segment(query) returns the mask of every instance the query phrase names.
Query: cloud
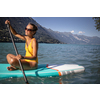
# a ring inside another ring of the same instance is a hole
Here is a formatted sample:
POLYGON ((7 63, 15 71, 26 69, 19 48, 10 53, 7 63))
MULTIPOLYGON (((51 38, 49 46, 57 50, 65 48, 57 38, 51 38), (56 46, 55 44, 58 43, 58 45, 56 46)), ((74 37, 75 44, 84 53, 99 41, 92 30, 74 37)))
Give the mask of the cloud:
POLYGON ((79 31, 78 34, 82 34, 86 32, 83 31, 79 31))
POLYGON ((74 33, 74 30, 71 30, 73 31, 69 31, 72 33, 74 33))

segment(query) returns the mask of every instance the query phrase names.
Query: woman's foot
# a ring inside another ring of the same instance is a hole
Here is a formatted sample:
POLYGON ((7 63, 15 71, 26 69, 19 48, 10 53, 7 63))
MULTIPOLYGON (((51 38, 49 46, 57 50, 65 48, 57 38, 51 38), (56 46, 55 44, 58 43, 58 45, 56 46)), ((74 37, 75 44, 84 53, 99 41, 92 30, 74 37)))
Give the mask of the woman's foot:
POLYGON ((6 68, 10 71, 17 70, 19 69, 12 66, 6 68))

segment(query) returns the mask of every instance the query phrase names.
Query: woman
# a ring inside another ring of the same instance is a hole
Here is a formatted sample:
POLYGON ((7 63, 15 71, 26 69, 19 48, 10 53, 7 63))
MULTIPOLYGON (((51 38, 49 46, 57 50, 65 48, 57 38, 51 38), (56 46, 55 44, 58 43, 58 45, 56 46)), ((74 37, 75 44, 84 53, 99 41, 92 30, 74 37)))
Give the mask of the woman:
POLYGON ((33 25, 35 24, 30 23, 26 26, 25 31, 25 36, 21 35, 17 33, 16 32, 12 27, 9 20, 7 20, 6 19, 5 24, 9 24, 11 32, 12 32, 12 34, 21 39, 25 41, 26 41, 25 47, 26 53, 26 55, 24 56, 20 55, 20 54, 16 56, 12 54, 8 54, 7 56, 7 60, 8 62, 11 66, 6 68, 10 71, 18 69, 20 69, 20 66, 18 60, 20 59, 23 66, 24 70, 36 69, 38 66, 38 59, 37 54, 38 48, 38 44, 36 40, 33 36, 35 35, 37 30, 38 30, 37 27, 38 26, 33 25))

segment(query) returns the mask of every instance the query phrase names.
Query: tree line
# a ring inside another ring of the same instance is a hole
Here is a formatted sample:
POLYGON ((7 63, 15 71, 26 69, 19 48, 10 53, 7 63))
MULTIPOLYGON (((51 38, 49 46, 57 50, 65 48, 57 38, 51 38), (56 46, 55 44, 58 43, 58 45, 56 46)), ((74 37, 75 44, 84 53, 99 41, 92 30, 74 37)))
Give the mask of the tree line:
POLYGON ((100 31, 100 17, 93 17, 93 18, 95 22, 95 26, 98 31, 100 31))

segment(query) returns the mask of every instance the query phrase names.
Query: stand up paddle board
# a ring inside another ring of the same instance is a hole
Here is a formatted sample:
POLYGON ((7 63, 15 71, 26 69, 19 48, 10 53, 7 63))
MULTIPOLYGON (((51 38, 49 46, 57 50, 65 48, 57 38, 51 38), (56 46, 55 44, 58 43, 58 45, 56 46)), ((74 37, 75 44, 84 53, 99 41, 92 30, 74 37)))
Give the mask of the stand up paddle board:
MULTIPOLYGON (((61 76, 66 75, 72 73, 77 73, 82 72, 86 69, 82 66, 81 66, 74 64, 68 64, 56 65, 42 64, 38 64, 38 68, 34 70, 26 70, 24 71, 26 76, 41 77, 46 77, 61 76)), ((20 70, 9 71, 8 72, 7 67, 11 65, 7 64, 0 64, 0 78, 4 78, 17 77, 23 77, 22 71, 20 70)))

